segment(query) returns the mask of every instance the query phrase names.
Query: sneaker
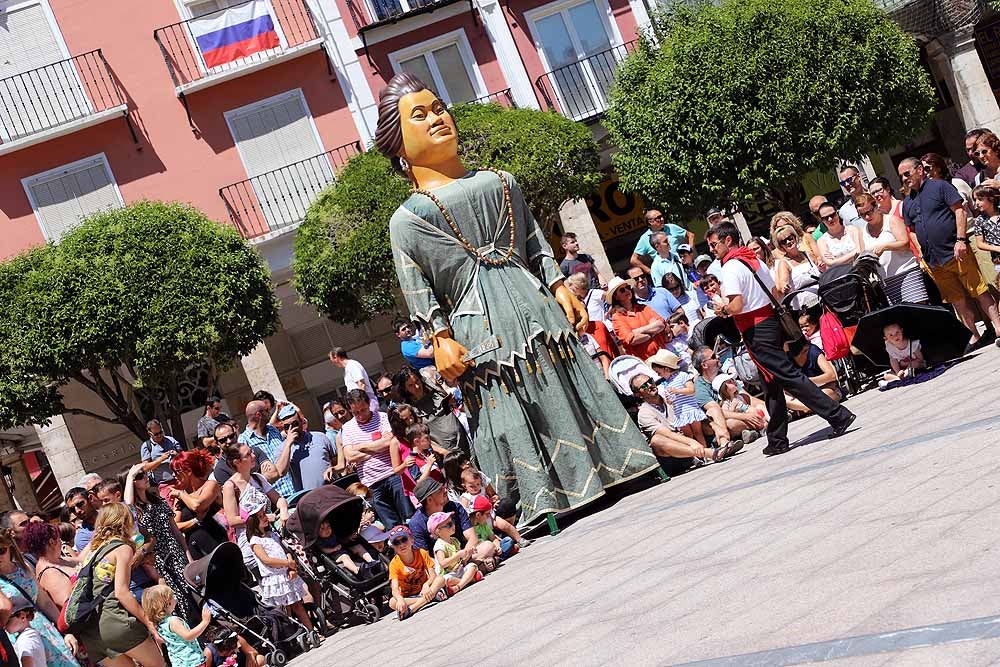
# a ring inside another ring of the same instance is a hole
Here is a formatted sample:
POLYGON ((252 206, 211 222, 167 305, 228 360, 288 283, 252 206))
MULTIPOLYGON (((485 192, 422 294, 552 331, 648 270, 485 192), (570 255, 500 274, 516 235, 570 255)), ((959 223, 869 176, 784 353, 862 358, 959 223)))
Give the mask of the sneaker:
POLYGON ((519 542, 518 540, 518 545, 520 549, 524 549, 532 544, 532 540, 526 538, 522 538, 519 542))
POLYGON ((477 570, 473 581, 475 582, 479 582, 483 580, 484 576, 481 571, 477 570))
POLYGON ((446 601, 450 595, 446 589, 448 587, 443 587, 435 594, 435 599, 440 602, 446 601))
POLYGON ((994 342, 997 347, 1000 348, 1000 337, 997 337, 994 342))
POLYGON ((745 444, 749 444, 753 442, 761 437, 761 432, 756 430, 748 429, 744 429, 741 434, 741 439, 745 444))
POLYGON ((878 383, 878 389, 884 391, 888 386, 889 382, 885 380, 880 380, 878 383))

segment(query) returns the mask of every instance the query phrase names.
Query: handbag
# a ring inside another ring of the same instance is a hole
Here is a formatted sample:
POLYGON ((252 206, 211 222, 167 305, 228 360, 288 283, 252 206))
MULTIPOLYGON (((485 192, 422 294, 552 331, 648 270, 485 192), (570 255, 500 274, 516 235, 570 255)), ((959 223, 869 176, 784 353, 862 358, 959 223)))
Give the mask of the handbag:
POLYGON ((795 316, 776 299, 769 288, 765 285, 760 277, 750 264, 741 259, 735 258, 749 269, 752 275, 758 284, 768 297, 779 321, 786 338, 793 343, 805 337, 802 331, 795 316))

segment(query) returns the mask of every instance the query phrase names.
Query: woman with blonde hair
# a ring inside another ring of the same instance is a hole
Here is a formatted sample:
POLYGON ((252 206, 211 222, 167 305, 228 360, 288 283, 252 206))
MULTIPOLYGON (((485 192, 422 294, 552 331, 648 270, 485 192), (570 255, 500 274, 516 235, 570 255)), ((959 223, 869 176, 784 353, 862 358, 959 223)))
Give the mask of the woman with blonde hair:
MULTIPOLYGON (((792 225, 781 225, 772 232, 776 250, 780 250, 783 254, 776 262, 775 283, 778 291, 782 294, 787 294, 816 282, 821 272, 817 264, 811 257, 809 252, 802 249, 802 242, 803 234, 792 225)), ((797 309, 799 304, 794 304, 797 309)))
POLYGON ((94 562, 91 584, 93 596, 105 598, 99 612, 91 616, 79 633, 92 661, 99 662, 105 667, 132 667, 133 661, 142 667, 163 667, 164 659, 155 640, 159 638, 156 628, 148 618, 129 588, 134 550, 131 537, 135 531, 132 515, 127 506, 121 503, 113 503, 102 507, 95 523, 93 538, 88 547, 88 562, 94 562))
MULTIPOLYGON (((780 211, 773 215, 770 224, 770 230, 772 245, 776 256, 780 256, 785 250, 779 245, 774 233, 779 227, 790 226, 795 230, 799 240, 799 246, 802 251, 808 253, 810 257, 819 264, 820 253, 815 240, 811 234, 806 234, 801 221, 795 214, 789 211, 780 211)), ((825 270, 825 266, 820 266, 820 270, 825 270)))

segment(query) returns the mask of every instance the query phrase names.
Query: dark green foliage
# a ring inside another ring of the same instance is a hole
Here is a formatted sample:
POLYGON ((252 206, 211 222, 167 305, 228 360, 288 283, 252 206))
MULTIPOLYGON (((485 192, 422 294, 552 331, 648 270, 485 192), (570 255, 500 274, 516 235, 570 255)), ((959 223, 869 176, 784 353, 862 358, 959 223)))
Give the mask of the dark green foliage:
MULTIPOLYGON (((373 150, 351 159, 336 181, 311 206, 296 238, 294 267, 296 288, 303 298, 338 323, 358 325, 395 308, 394 292, 398 286, 389 246, 388 221, 400 204, 409 196, 409 184, 392 170, 388 160, 373 150)), ((550 218, 567 198, 583 197, 600 183, 598 147, 587 127, 550 112, 504 108, 497 105, 464 104, 452 108, 459 130, 461 158, 470 167, 494 167, 513 173, 540 223, 550 218)))
POLYGON ((94 215, 63 237, 58 245, 41 246, 0 264, 0 295, 5 305, 0 318, 0 428, 27 423, 45 423, 49 417, 64 412, 95 415, 64 404, 60 388, 73 378, 99 395, 116 418, 107 421, 123 424, 143 436, 142 420, 135 414, 131 387, 162 388, 168 395, 189 366, 206 363, 219 370, 229 367, 238 356, 248 353, 276 328, 277 306, 266 264, 233 228, 213 222, 189 205, 143 202, 94 215))
POLYGON ((660 46, 643 45, 622 64, 605 122, 618 152, 612 157, 624 190, 638 192, 676 213, 701 215, 708 207, 727 201, 742 202, 762 191, 773 193, 812 170, 832 168, 837 158, 849 159, 902 144, 921 133, 932 119, 934 95, 913 39, 869 0, 725 0, 717 4, 676 5, 653 21, 660 46))

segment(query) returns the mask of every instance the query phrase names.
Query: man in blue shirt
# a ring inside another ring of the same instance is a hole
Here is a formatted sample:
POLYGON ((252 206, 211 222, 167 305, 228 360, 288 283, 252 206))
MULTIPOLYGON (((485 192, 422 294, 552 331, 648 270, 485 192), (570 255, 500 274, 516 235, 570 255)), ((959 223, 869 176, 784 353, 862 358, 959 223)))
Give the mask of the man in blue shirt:
POLYGON ((996 303, 979 269, 977 261, 970 250, 967 232, 967 220, 962 197, 949 181, 930 178, 920 160, 910 157, 900 162, 898 170, 902 183, 910 191, 903 203, 903 218, 908 228, 915 232, 932 277, 945 301, 953 305, 962 322, 973 334, 968 347, 973 350, 980 342, 972 300, 977 299, 983 312, 988 315, 995 332, 1000 333, 1000 318, 996 303))
MULTIPOLYGON (((252 449, 257 457, 260 473, 268 480, 280 495, 287 498, 294 494, 295 490, 292 478, 288 473, 290 461, 290 449, 287 456, 281 456, 286 444, 299 435, 295 431, 283 433, 277 428, 268 423, 269 415, 266 404, 262 401, 252 401, 246 405, 245 414, 247 421, 247 428, 239 437, 238 441, 252 449)), ((287 404, 280 409, 285 410, 287 404)))
POLYGON ((411 320, 397 319, 394 323, 394 330, 401 343, 401 353, 409 365, 418 370, 434 365, 434 352, 429 343, 425 343, 422 338, 415 335, 416 328, 411 320))
POLYGON ((285 449, 289 449, 288 462, 288 471, 295 492, 312 490, 321 486, 328 480, 327 473, 337 462, 337 454, 335 445, 324 433, 307 431, 307 425, 295 406, 288 403, 279 410, 278 417, 281 422, 281 430, 288 434, 295 434, 294 439, 287 437, 278 456, 279 463, 285 459, 285 449))
POLYGON ((673 252, 671 242, 665 232, 657 232, 651 235, 651 242, 658 254, 653 258, 650 272, 651 284, 655 287, 663 287, 662 280, 667 273, 672 273, 678 277, 685 289, 689 287, 688 277, 683 265, 677 253, 673 252))
POLYGON ((657 253, 650 240, 650 236, 658 231, 666 233, 671 243, 671 248, 675 248, 682 243, 693 245, 696 241, 693 233, 676 224, 667 224, 662 211, 651 209, 645 213, 644 218, 649 228, 640 236, 630 259, 630 266, 638 268, 647 273, 654 257, 657 253))
POLYGON ((157 419, 149 420, 146 425, 149 438, 140 445, 140 457, 143 462, 161 461, 158 465, 149 471, 155 484, 169 486, 174 480, 174 475, 170 467, 170 458, 162 458, 183 451, 184 447, 175 439, 164 433, 161 423, 157 419))
POLYGON ((628 274, 633 284, 636 301, 641 304, 649 306, 665 320, 669 319, 672 313, 682 308, 679 303, 669 291, 661 287, 651 287, 649 276, 639 268, 633 267, 628 270, 628 274))

